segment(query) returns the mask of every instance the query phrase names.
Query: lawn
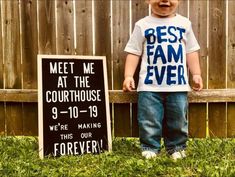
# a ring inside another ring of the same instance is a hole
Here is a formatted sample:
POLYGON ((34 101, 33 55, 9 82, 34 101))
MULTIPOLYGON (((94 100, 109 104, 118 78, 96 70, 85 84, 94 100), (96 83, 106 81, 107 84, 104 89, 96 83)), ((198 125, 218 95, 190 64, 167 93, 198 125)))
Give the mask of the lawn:
POLYGON ((113 177, 124 177, 143 177, 147 176, 152 177, 156 176, 177 177, 191 177, 195 176, 210 177, 216 176, 227 177, 235 177, 235 139, 191 139, 188 144, 187 159, 175 161, 168 157, 163 149, 160 155, 154 159, 147 160, 141 157, 140 152, 138 139, 130 138, 115 138, 113 141, 113 151, 100 154, 101 155, 94 155, 72 156, 56 158, 50 157, 43 160, 39 159, 38 154, 38 139, 35 137, 8 137, 2 136, 0 139, 0 176, 13 177, 32 177, 30 176, 47 177, 63 177, 71 176, 104 177, 108 176, 113 177))

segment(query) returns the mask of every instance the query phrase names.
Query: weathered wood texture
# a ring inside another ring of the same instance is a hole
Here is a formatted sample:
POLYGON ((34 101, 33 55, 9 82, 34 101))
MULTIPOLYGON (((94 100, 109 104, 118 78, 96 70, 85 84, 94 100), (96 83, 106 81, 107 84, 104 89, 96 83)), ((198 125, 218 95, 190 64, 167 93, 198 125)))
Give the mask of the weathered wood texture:
MULTIPOLYGON (((23 83, 22 88, 25 89, 36 89, 37 87, 37 61, 38 45, 37 12, 37 2, 35 1, 25 0, 26 1, 21 1, 21 8, 22 32, 21 38, 22 44, 21 43, 22 52, 21 57, 22 55, 22 59, 23 83)), ((23 133, 24 135, 28 135, 37 133, 37 128, 35 131, 35 126, 36 128, 38 124, 37 113, 37 104, 33 103, 29 105, 24 103, 22 105, 23 133)))
MULTIPOLYGON (((113 61, 113 89, 122 89, 122 82, 124 78, 124 66, 125 58, 126 56, 124 52, 124 48, 129 38, 130 26, 130 15, 129 11, 130 5, 129 1, 128 1, 117 0, 112 2, 113 8, 112 20, 113 24, 112 23, 113 29, 113 57, 112 55, 113 61)), ((125 103, 127 104, 114 104, 114 131, 116 135, 121 136, 131 136, 131 130, 132 132, 131 123, 131 119, 130 112, 131 108, 129 103, 125 103)))
MULTIPOLYGON (((140 19, 149 14, 149 8, 146 4, 145 1, 139 0, 134 0, 136 1, 132 1, 131 6, 132 14, 132 30, 133 30, 135 23, 140 19)), ((137 112, 137 103, 133 103, 131 106, 131 115, 130 113, 131 119, 130 117, 131 122, 131 126, 132 130, 131 135, 135 137, 138 137, 139 132, 138 129, 137 112)), ((137 86, 138 82, 138 76, 140 68, 140 62, 136 70, 134 77, 137 86)))
POLYGON ((92 55, 93 53, 93 43, 92 36, 93 38, 92 19, 92 1, 82 0, 78 0, 80 1, 75 1, 76 17, 76 54, 79 55, 92 55))
MULTIPOLYGON (((207 49, 207 33, 208 35, 207 26, 208 19, 207 16, 207 1, 190 0, 189 16, 190 20, 194 23, 192 23, 193 30, 198 41, 200 45, 200 54, 199 52, 201 68, 204 88, 207 88, 207 49)), ((190 104, 189 107, 189 112, 188 116, 190 124, 189 125, 189 129, 191 136, 196 137, 206 137, 206 127, 207 121, 206 123, 207 113, 207 104, 190 104)))
POLYGON ((56 53, 59 54, 75 54, 74 39, 75 39, 74 32, 74 16, 73 1, 63 0, 58 0, 60 1, 56 1, 56 25, 57 29, 56 34, 56 53))
MULTIPOLYGON (((214 1, 209 1, 209 76, 208 85, 210 89, 217 89, 226 88, 226 31, 226 1, 216 0, 212 0, 214 1)), ((209 106, 208 120, 209 122, 209 132, 210 136, 215 137, 226 137, 227 133, 226 120, 226 103, 210 103, 209 106)))
MULTIPOLYGON (((89 55, 104 55, 107 59, 108 81, 110 96, 113 131, 115 136, 138 136, 137 115, 137 96, 136 92, 125 93, 121 92, 126 53, 122 52, 136 21, 149 14, 149 6, 142 0, 99 0, 95 1, 79 0, 16 0, 12 1, 0 0, 0 32, 3 36, 0 40, 0 134, 7 135, 37 135, 37 54, 66 54, 89 55)), ((234 35, 235 1, 216 0, 210 1, 182 0, 177 12, 190 18, 196 36, 201 46, 200 59, 203 81, 205 90, 199 93, 193 92, 189 94, 189 128, 191 137, 205 137, 209 135, 213 137, 235 137, 235 72, 234 68, 235 62, 235 39, 234 35)), ((138 82, 138 68, 134 79, 138 82)))
POLYGON ((55 13, 55 1, 38 1, 38 24, 38 54, 55 54, 56 52, 56 32, 55 13))
MULTIPOLYGON (((235 26, 235 2, 233 1, 228 1, 228 44, 228 58, 227 64, 228 62, 227 69, 228 70, 227 77, 228 83, 228 88, 235 88, 235 32, 234 34, 235 26)), ((227 112, 227 136, 230 137, 235 137, 235 103, 228 103, 227 112)))
MULTIPOLYGON (((3 41, 1 37, 0 40, 0 89, 3 89, 4 87, 4 77, 3 79, 4 75, 4 67, 3 62, 4 64, 3 55, 3 41)), ((4 104, 2 101, 0 104, 0 135, 4 135, 5 133, 5 109, 4 104)), ((0 32, 2 35, 2 25, 4 24, 0 23, 0 32)), ((2 19, 2 9, 0 9, 0 19, 2 19)))
MULTIPOLYGON (((190 119, 190 134, 193 137, 205 137, 206 131, 206 119, 199 118, 200 114, 198 114, 198 110, 205 113, 206 109, 206 102, 215 103, 215 105, 228 102, 230 107, 234 105, 235 99, 235 89, 229 89, 221 90, 217 89, 211 90, 204 90, 200 92, 190 92, 188 98, 189 96, 189 102, 191 103, 189 109, 189 117, 195 117, 195 119, 190 119), (195 126, 191 126, 192 124, 195 126)), ((37 103, 37 90, 29 89, 20 90, 18 89, 7 89, 9 90, 3 89, 5 90, 0 90, 0 102, 23 102, 30 106, 30 103, 37 103)), ((110 103, 114 103, 120 107, 124 107, 126 104, 131 103, 136 104, 137 100, 137 94, 135 91, 131 92, 127 92, 125 93, 120 90, 109 90, 109 99, 110 103)), ((128 129, 130 134, 133 136, 138 136, 136 116, 135 115, 128 125, 126 125, 123 123, 122 128, 127 128, 133 127, 130 129, 128 129)), ((230 108, 232 112, 230 114, 228 128, 228 135, 232 135, 230 137, 234 135, 234 128, 232 122, 234 121, 233 117, 234 109, 230 108)), ((220 112, 211 110, 214 114, 210 116, 216 116, 220 112)), ((136 110, 135 106, 132 111, 133 114, 136 114, 136 110)), ((27 114, 23 112, 24 115, 27 114)), ((35 123, 33 126, 35 127, 35 123)), ((3 111, 4 114, 4 110, 3 111)))
POLYGON ((178 6, 177 12, 182 15, 186 17, 188 17, 189 13, 188 15, 188 9, 189 1, 187 0, 182 0, 181 2, 180 0, 179 8, 178 6))
MULTIPOLYGON (((3 76, 4 78, 4 67, 3 62, 4 64, 3 55, 3 41, 1 37, 0 39, 0 89, 3 89, 4 87, 3 83, 4 79, 3 76)), ((0 34, 2 34, 2 25, 4 24, 0 23, 0 34)), ((2 9, 0 9, 0 19, 2 19, 2 9)), ((1 111, 0 113, 1 115, 1 111)))
MULTIPOLYGON (((235 89, 204 89, 203 91, 197 92, 193 91, 188 93, 188 99, 189 103, 199 103, 197 104, 204 103, 234 103, 235 101, 235 89)), ((37 89, 22 89, 24 90, 16 89, 0 89, 0 102, 16 102, 33 103, 37 103, 37 95, 38 97, 37 89)), ((137 93, 136 91, 128 92, 124 92, 121 90, 109 90, 109 102, 112 103, 122 104, 131 103, 136 103, 137 101, 137 93)))
MULTIPOLYGON (((20 30, 20 18, 19 5, 18 1, 2 1, 2 38, 3 44, 2 53, 4 65, 4 76, 3 80, 5 89, 22 89, 22 67, 21 63, 20 30)), ((5 107, 4 112, 1 116, 3 115, 5 120, 5 132, 10 135, 18 135, 23 134, 22 106, 22 103, 5 103, 5 107)))
MULTIPOLYGON (((93 1, 92 7, 93 11, 93 17, 92 22, 93 26, 89 26, 93 31, 93 54, 95 55, 106 56, 107 69, 108 81, 108 88, 111 89, 113 88, 113 70, 112 72, 113 65, 112 50, 111 52, 113 42, 111 42, 112 37, 111 26, 112 26, 111 21, 111 1, 101 0, 97 1, 93 1)), ((114 121, 113 117, 111 117, 111 121, 112 133, 114 133, 113 128, 114 130, 114 121)), ((114 109, 114 105, 110 105, 110 114, 113 115, 114 109)))

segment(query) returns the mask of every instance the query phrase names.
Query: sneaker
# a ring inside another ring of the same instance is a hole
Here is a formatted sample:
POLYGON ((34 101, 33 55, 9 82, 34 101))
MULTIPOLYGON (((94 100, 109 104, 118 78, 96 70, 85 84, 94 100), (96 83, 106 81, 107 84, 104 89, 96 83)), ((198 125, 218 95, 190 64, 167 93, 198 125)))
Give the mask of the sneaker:
POLYGON ((177 159, 181 159, 186 157, 185 151, 183 150, 181 151, 179 151, 175 152, 171 155, 172 159, 176 161, 177 159))
POLYGON ((157 155, 155 152, 151 151, 143 151, 142 154, 142 156, 146 158, 146 159, 150 159, 156 157, 157 155))

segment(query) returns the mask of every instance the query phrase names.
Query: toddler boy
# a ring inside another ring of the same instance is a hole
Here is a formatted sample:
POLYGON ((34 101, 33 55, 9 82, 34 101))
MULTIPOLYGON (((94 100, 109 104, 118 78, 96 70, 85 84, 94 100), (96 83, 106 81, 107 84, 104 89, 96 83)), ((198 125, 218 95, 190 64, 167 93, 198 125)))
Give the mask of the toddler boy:
POLYGON ((198 52, 200 48, 192 30, 191 22, 186 18, 176 13, 177 8, 179 4, 179 0, 145 0, 151 7, 152 14, 136 22, 133 32, 126 46, 125 50, 128 54, 126 59, 125 70, 125 78, 123 84, 123 91, 130 91, 135 88, 135 84, 133 76, 141 58, 141 66, 139 76, 139 81, 137 89, 138 95, 138 119, 139 131, 142 154, 145 158, 153 158, 160 152, 161 146, 161 138, 163 137, 165 146, 168 153, 175 159, 186 157, 185 150, 188 137, 188 122, 186 117, 188 105, 187 96, 187 92, 191 90, 188 80, 188 68, 192 76, 193 84, 192 88, 197 91, 201 90, 203 86, 199 61, 198 52))

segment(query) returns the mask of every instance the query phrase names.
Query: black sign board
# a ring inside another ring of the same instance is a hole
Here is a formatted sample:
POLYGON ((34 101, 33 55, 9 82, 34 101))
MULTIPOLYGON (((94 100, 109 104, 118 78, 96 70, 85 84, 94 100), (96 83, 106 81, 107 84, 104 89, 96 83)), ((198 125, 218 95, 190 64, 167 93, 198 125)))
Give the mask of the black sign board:
POLYGON ((111 136, 110 119, 108 93, 107 79, 106 62, 105 57, 98 56, 46 55, 38 55, 38 96, 39 130, 39 154, 41 158, 48 155, 56 156, 69 155, 80 155, 88 153, 92 153, 94 154, 102 152, 105 150, 111 150, 111 136))

